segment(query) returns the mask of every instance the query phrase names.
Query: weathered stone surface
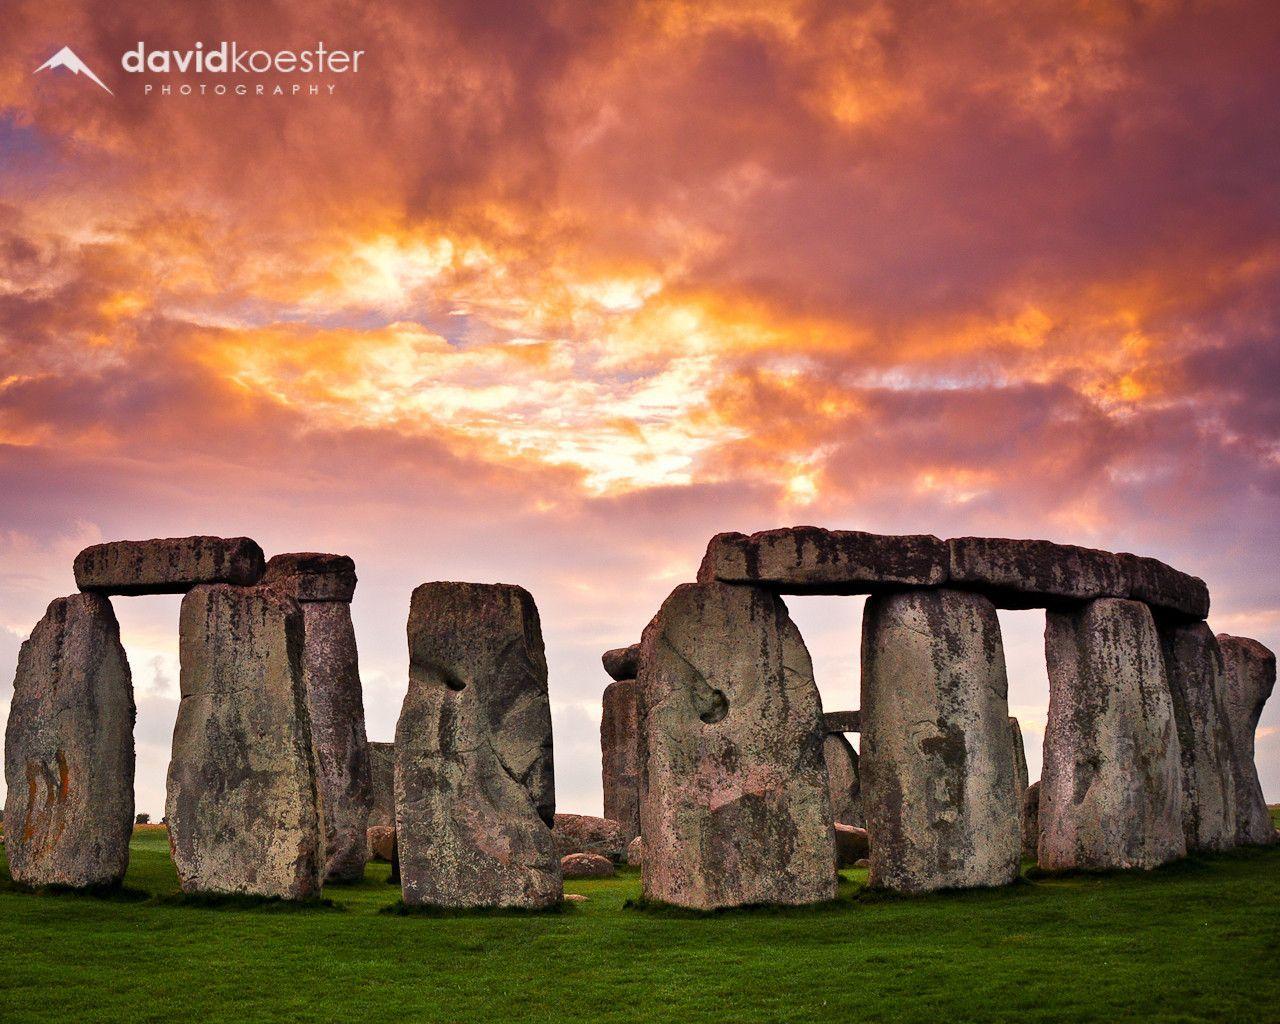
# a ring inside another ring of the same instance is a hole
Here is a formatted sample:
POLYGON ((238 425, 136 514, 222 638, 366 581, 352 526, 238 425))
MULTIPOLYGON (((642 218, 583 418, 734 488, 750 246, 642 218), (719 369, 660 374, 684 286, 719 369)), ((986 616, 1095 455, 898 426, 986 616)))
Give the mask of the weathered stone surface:
POLYGON ((1016 765, 1008 722, 1006 669, 998 620, 993 603, 978 594, 941 589, 872 596, 864 613, 862 648, 862 723, 860 767, 863 809, 872 838, 870 886, 902 892, 1003 885, 1014 881, 1019 867, 1020 830, 1014 794, 1016 765))
POLYGON ((181 696, 168 775, 167 815, 173 859, 184 892, 240 893, 291 899, 309 898, 319 891, 324 870, 323 817, 318 791, 302 665, 304 618, 296 602, 271 588, 207 585, 194 588, 183 599, 180 616, 181 696))
POLYGON ((858 756, 852 745, 842 733, 827 733, 823 743, 824 758, 827 768, 829 790, 833 820, 849 825, 861 826, 864 822, 860 791, 860 782, 858 768, 858 756))
POLYGON ((705 909, 746 904, 800 904, 832 899, 836 887, 834 839, 822 745, 821 707, 807 650, 782 601, 760 588, 707 583, 676 587, 643 633, 640 684, 642 749, 641 814, 644 843, 643 887, 646 897, 675 905, 705 909))
POLYGON ((1040 786, 1039 780, 1027 787, 1022 799, 1021 812, 1022 856, 1034 860, 1037 856, 1039 833, 1038 821, 1040 786))
POLYGON ((304 626, 303 674, 316 762, 317 780, 324 812, 326 880, 357 880, 363 876, 366 857, 366 834, 371 806, 370 765, 355 636, 348 603, 330 601, 301 604, 304 626))
POLYGON ((299 602, 350 602, 353 598, 357 580, 353 559, 345 555, 306 552, 275 555, 267 562, 262 580, 283 590, 299 602))
POLYGON ((369 742, 368 747, 370 766, 370 809, 368 821, 370 826, 381 825, 394 827, 395 820, 394 773, 394 742, 369 742))
POLYGON ((630 843, 627 848, 626 855, 626 861, 629 865, 636 866, 641 866, 643 862, 643 840, 641 836, 636 836, 630 843))
POLYGON ((863 594, 898 585, 937 586, 947 579, 947 547, 939 538, 925 535, 882 535, 852 531, 832 531, 809 526, 764 531, 748 536, 738 533, 722 533, 711 539, 698 574, 698 582, 752 583, 780 593, 809 594, 863 594))
POLYGON ((557 813, 554 817, 553 834, 557 855, 562 858, 573 853, 590 853, 604 856, 614 861, 620 860, 623 856, 630 837, 626 835, 620 823, 615 820, 595 816, 564 813, 557 813))
POLYGON ((119 884, 127 868, 134 811, 134 706, 130 671, 109 599, 95 594, 78 594, 53 601, 20 650, 5 739, 6 801, 4 811, 8 865, 13 880, 25 885, 104 886, 119 884))
POLYGON ((861 714, 860 710, 825 712, 823 716, 824 729, 829 733, 859 733, 861 729, 861 714))
POLYGON ((616 872, 614 862, 607 857, 592 853, 583 852, 568 854, 561 859, 562 874, 565 879, 596 878, 613 877, 616 872))
POLYGON ((605 817, 619 822, 627 840, 640 833, 639 811, 640 751, 638 704, 638 683, 634 678, 614 681, 604 691, 602 701, 602 716, 600 729, 602 764, 603 798, 605 817))
POLYGON ((219 583, 253 585, 263 576, 265 562, 261 548, 250 538, 193 537, 113 542, 90 546, 79 553, 74 562, 76 585, 81 591, 125 595, 185 593, 198 584, 219 583))
POLYGON ((1008 720, 1011 742, 1013 746, 1015 761, 1014 789, 1015 795, 1015 806, 1021 808, 1022 798, 1029 784, 1029 773, 1020 726, 1017 717, 1010 716, 1008 720))
POLYGON ((366 834, 367 850, 367 859, 372 860, 378 860, 390 863, 395 859, 395 844, 396 840, 394 827, 378 825, 369 827, 366 834))
POLYGON ((1155 559, 1126 553, 1118 555, 1124 565, 1129 587, 1128 595, 1131 599, 1145 602, 1157 610, 1167 615, 1194 621, 1206 618, 1210 608, 1210 596, 1206 583, 1201 579, 1181 572, 1155 559))
POLYGON ((1156 627, 1147 604, 1104 597, 1072 611, 1047 614, 1046 650, 1050 695, 1039 803, 1038 862, 1047 870, 1149 868, 1184 855, 1180 750, 1156 627))
POLYGON ((957 588, 978 589, 1001 608, 1067 607, 1072 603, 1105 596, 1126 597, 1130 584, 1120 556, 1110 552, 1041 540, 971 537, 948 540, 950 585, 957 588))
POLYGON ((630 646, 606 651, 602 657, 602 662, 607 674, 616 681, 635 679, 638 675, 639 643, 630 646))
POLYGON ((838 866, 842 868, 854 866, 858 861, 868 857, 870 850, 869 832, 864 828, 837 822, 835 826, 835 834, 838 866))
POLYGON ((1163 623, 1158 626, 1181 754, 1182 821, 1188 850, 1223 850, 1236 845, 1236 791, 1232 737, 1227 710, 1227 688, 1223 657, 1213 633, 1205 622, 1185 624, 1163 623))
POLYGON ((1249 845, 1274 843, 1275 836, 1258 777, 1255 762, 1255 736, 1259 718, 1276 682, 1276 656, 1257 640, 1220 634, 1216 637, 1224 660, 1226 687, 1225 709, 1232 738, 1236 805, 1236 843, 1249 845))
POLYGON ((410 683, 396 731, 395 796, 403 897, 408 905, 541 907, 560 902, 562 893, 560 864, 553 839, 554 791, 551 720, 547 689, 547 671, 538 613, 532 598, 523 588, 502 584, 428 583, 414 590, 409 617, 410 683))

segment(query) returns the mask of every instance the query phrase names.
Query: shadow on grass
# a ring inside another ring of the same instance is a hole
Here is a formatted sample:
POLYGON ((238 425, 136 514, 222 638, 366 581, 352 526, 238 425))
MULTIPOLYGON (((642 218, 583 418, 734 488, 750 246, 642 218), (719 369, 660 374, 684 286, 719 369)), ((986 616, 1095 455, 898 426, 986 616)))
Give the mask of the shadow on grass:
POLYGON ((573 901, 563 901, 546 907, 536 908, 510 907, 483 907, 465 908, 428 905, 416 906, 408 906, 401 900, 380 909, 379 914, 395 916, 418 916, 436 918, 479 917, 483 918, 556 916, 566 914, 575 913, 577 909, 573 901))
POLYGON ((287 900, 283 898, 244 894, 188 893, 173 893, 155 896, 151 902, 158 906, 169 907, 240 911, 260 911, 283 913, 345 912, 345 908, 329 899, 321 897, 315 897, 304 900, 287 900))
POLYGON ((113 885, 97 885, 82 888, 58 884, 31 886, 16 882, 6 876, 0 879, 0 891, 16 892, 41 897, 70 898, 80 898, 107 902, 130 903, 142 903, 151 899, 152 894, 144 890, 117 884, 113 885))
POLYGON ((819 916, 827 913, 849 911, 859 900, 859 893, 840 896, 832 900, 795 906, 774 904, 746 904, 738 906, 707 909, 686 908, 643 897, 629 899, 624 902, 623 909, 663 918, 692 919, 711 919, 729 916, 776 917, 798 917, 819 916))
POLYGON ((1180 859, 1150 868, 1075 869, 1053 870, 1034 865, 1025 871, 1025 878, 1030 881, 1101 880, 1139 880, 1147 878, 1198 876, 1212 873, 1215 868, 1235 863, 1251 861, 1269 856, 1280 857, 1280 845, 1258 846, 1254 845, 1214 852, 1197 852, 1180 859))

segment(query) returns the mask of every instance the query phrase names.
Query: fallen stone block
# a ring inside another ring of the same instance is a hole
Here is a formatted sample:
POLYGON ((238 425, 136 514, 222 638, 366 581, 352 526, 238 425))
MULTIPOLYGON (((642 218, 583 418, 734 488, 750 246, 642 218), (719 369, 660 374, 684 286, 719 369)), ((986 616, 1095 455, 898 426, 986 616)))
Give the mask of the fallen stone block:
POLYGON ((77 594, 53 601, 20 650, 5 739, 5 774, 7 789, 4 811, 8 865, 13 881, 30 886, 55 885, 82 888, 119 885, 126 871, 134 816, 134 704, 130 671, 110 601, 97 594, 77 594))
POLYGON ((1182 819, 1188 851, 1223 850, 1236 846, 1237 817, 1233 741, 1227 708, 1228 698, 1224 659, 1217 640, 1206 622, 1186 624, 1162 623, 1158 626, 1181 752, 1182 819))
POLYGON ((547 670, 537 608, 528 592, 517 586, 441 582, 425 584, 414 590, 409 617, 410 684, 397 727, 395 757, 395 798, 403 899, 406 904, 458 907, 545 907, 562 900, 561 871, 553 837, 554 789, 551 718, 547 689, 547 670))
POLYGON ((638 673, 639 643, 626 647, 606 651, 602 657, 603 666, 607 674, 613 679, 618 681, 635 679, 638 673))
POLYGON ((320 892, 324 868, 323 813, 318 789, 302 666, 304 626, 299 604, 271 588, 204 584, 191 590, 183 600, 180 615, 181 696, 168 775, 167 817, 173 858, 183 892, 248 894, 292 900, 306 899, 320 892))
POLYGON ((1016 764, 1008 722, 1007 681, 1000 629, 994 605, 982 595, 938 588, 872 596, 864 612, 862 648, 862 723, 860 769, 864 815, 872 837, 870 886, 911 894, 939 889, 1006 885, 1018 877, 1020 838, 1018 807, 1014 799, 1016 764))
POLYGON ((865 828, 837 822, 834 827, 835 833, 838 867, 843 868, 855 866, 858 861, 868 857, 870 850, 869 834, 865 828))
POLYGON ((299 602, 350 602, 353 598, 357 580, 353 558, 345 555, 305 552, 274 555, 266 564, 262 582, 282 589, 299 602))
POLYGON ((571 853, 561 859, 562 874, 565 879, 600 878, 613 877, 616 873, 614 862, 607 857, 591 853, 571 853))
POLYGON ((947 547, 939 538, 923 535, 882 535, 852 531, 834 531, 805 526, 766 531, 747 536, 740 533, 722 533, 711 539, 698 574, 698 582, 752 583, 779 593, 852 595, 869 593, 899 585, 938 586, 947 579, 947 547))
POLYGON ((325 880, 353 881, 363 877, 366 855, 366 836, 371 806, 371 777, 357 649, 349 604, 337 601, 308 602, 301 605, 304 627, 303 672, 316 763, 317 781, 323 806, 326 856, 325 880))
POLYGON ((761 588, 703 583, 678 586, 643 632, 640 666, 642 749, 648 752, 641 783, 641 812, 644 847, 643 887, 647 898, 698 909, 754 904, 802 904, 833 899, 836 887, 834 839, 822 745, 821 707, 808 653, 781 600, 761 588))
POLYGON ((641 836, 636 836, 630 843, 627 848, 626 857, 626 862, 632 866, 641 866, 643 862, 643 840, 641 836))
POLYGON ((557 813, 554 817, 553 833, 557 854, 562 858, 570 854, 581 853, 598 854, 616 862, 622 859, 629 839, 618 821, 594 816, 565 813, 557 813))
POLYGON ((612 682, 603 693, 600 731, 602 763, 603 801, 605 817, 618 822, 627 839, 639 834, 639 786, 640 766, 638 700, 638 683, 634 678, 612 682))
POLYGON ((377 860, 389 863, 395 861, 396 843, 395 828, 390 826, 377 825, 368 827, 366 835, 367 853, 367 860, 377 860))
POLYGON ((90 546, 78 553, 73 564, 78 590, 105 594, 130 595, 185 593, 200 584, 225 583, 247 586, 257 583, 263 575, 265 564, 262 549, 250 538, 193 537, 113 542, 90 546))
POLYGON ((1258 641, 1219 633, 1217 639, 1224 661, 1226 692, 1225 706, 1233 747, 1232 765, 1235 784, 1236 826, 1236 843, 1246 845, 1268 844, 1275 841, 1275 834, 1257 773, 1255 761, 1255 739, 1259 718, 1276 682, 1276 656, 1258 641))
POLYGON ((1038 862, 1046 870, 1150 868, 1185 855, 1186 846, 1182 823, 1181 758, 1171 698, 1151 608, 1140 602, 1103 597, 1069 612, 1049 612, 1045 633, 1050 699, 1038 809, 1038 862))

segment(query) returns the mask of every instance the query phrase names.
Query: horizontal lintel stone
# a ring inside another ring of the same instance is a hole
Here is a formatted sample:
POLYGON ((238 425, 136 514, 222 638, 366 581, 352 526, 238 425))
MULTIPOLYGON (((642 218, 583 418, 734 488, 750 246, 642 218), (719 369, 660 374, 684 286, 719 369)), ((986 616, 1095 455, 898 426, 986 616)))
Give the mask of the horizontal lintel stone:
POLYGON ((277 554, 267 562, 263 582, 283 589, 298 602, 351 602, 357 581, 354 562, 351 556, 309 552, 277 554))
POLYGON ((861 710, 848 710, 828 712, 824 713, 823 718, 824 729, 828 733, 861 733, 861 710))
POLYGON ((720 533, 710 541, 698 575, 698 582, 752 583, 780 593, 803 594, 858 595, 901 586, 940 586, 947 582, 947 549, 945 543, 932 535, 886 535, 803 526, 761 532, 749 536, 739 533, 720 533))
POLYGON ((620 681, 637 678, 638 672, 640 644, 636 643, 628 647, 609 650, 602 655, 602 662, 606 672, 614 680, 620 681))
POLYGON ((205 536, 136 541, 119 541, 93 545, 81 551, 73 563, 78 590, 109 595, 132 595, 186 593, 197 585, 220 583, 248 586, 257 583, 263 574, 265 565, 263 552, 257 542, 245 537, 225 538, 205 536))

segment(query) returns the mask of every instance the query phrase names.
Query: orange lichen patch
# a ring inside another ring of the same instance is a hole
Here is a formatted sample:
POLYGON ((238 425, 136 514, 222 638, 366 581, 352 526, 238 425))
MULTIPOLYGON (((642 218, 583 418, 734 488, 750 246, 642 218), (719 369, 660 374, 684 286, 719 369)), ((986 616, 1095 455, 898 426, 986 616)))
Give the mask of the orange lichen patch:
POLYGON ((58 798, 59 802, 65 802, 69 793, 70 771, 68 763, 64 752, 60 749, 57 753, 56 758, 58 766, 59 783, 58 786, 58 798))
POLYGON ((29 842, 34 835, 35 827, 33 816, 37 801, 37 769, 34 762, 28 761, 26 768, 26 773, 28 785, 28 797, 21 834, 24 842, 29 842))

